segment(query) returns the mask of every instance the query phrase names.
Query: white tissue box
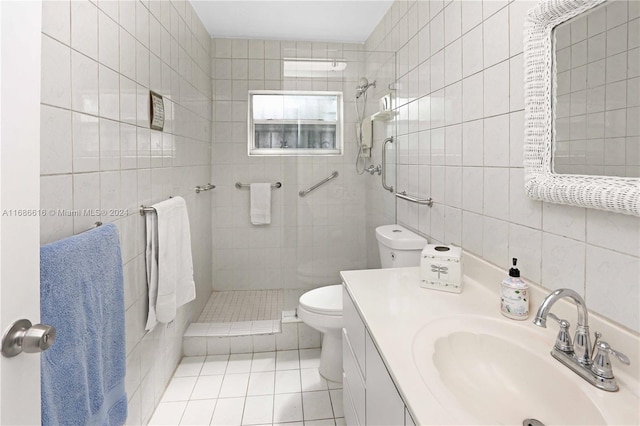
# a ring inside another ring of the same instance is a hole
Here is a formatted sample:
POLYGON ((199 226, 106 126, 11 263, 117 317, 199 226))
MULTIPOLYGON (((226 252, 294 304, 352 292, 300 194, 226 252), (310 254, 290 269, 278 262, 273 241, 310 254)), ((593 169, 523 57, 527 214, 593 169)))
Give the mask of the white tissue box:
POLYGON ((420 274, 421 282, 421 287, 425 288, 457 293, 462 293, 462 251, 459 247, 440 245, 428 244, 423 250, 421 254, 420 274))

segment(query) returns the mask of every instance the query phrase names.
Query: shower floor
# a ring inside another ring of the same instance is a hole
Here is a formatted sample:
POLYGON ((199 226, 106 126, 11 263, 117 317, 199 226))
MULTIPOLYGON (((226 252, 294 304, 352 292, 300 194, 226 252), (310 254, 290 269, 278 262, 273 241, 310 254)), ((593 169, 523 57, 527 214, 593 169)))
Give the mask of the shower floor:
POLYGON ((219 323, 249 321, 280 320, 283 311, 296 310, 298 303, 298 298, 307 290, 299 289, 291 290, 276 289, 272 290, 250 290, 214 291, 211 295, 198 320, 199 323, 219 323))
POLYGON ((192 322, 183 335, 183 350, 185 356, 196 356, 245 353, 284 350, 319 348, 321 343, 321 334, 302 322, 296 315, 299 297, 307 291, 303 289, 276 289, 272 290, 249 290, 213 291, 197 322, 192 322))

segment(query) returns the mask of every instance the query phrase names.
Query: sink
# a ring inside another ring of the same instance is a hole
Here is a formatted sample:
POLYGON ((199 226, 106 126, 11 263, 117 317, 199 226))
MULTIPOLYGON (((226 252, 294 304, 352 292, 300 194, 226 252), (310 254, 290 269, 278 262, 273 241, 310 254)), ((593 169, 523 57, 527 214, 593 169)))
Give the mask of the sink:
POLYGON ((550 355, 556 332, 553 326, 546 330, 538 328, 528 322, 517 323, 506 319, 470 315, 443 318, 425 325, 415 336, 413 344, 413 358, 423 380, 439 404, 461 424, 523 424, 524 419, 535 419, 546 425, 633 424, 638 420, 638 397, 631 392, 622 388, 618 393, 609 393, 595 388, 553 359, 550 355))

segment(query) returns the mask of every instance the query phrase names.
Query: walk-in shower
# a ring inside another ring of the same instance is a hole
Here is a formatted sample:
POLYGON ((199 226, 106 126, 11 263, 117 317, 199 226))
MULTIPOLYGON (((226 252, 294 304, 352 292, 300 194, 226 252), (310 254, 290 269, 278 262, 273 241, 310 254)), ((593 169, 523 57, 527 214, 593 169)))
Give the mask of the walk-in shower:
MULTIPOLYGON (((377 109, 377 99, 373 106, 365 104, 378 88, 385 88, 395 81, 395 54, 391 52, 368 52, 351 45, 332 46, 313 53, 345 65, 342 69, 325 68, 311 72, 298 66, 295 75, 282 73, 282 63, 298 64, 310 62, 310 53, 304 45, 294 46, 282 43, 282 60, 264 59, 264 69, 273 77, 262 85, 252 86, 243 75, 214 75, 216 119, 214 133, 211 180, 216 183, 216 197, 212 199, 212 257, 213 293, 199 317, 185 335, 185 352, 194 355, 212 354, 221 351, 237 353, 244 351, 320 347, 319 334, 297 320, 295 312, 300 294, 318 287, 341 283, 340 270, 367 269, 369 253, 367 230, 369 217, 372 225, 392 222, 384 208, 376 208, 372 213, 365 211, 368 180, 353 174, 353 161, 360 150, 361 136, 352 130, 361 127, 377 109), (288 96, 280 96, 282 102, 267 112, 283 112, 268 125, 281 127, 303 122, 304 126, 327 125, 328 117, 320 115, 328 102, 321 94, 340 93, 336 128, 344 137, 342 153, 319 153, 313 150, 292 152, 291 148, 274 155, 247 155, 247 140, 249 136, 247 94, 249 90, 268 90, 279 95, 291 95, 301 91, 314 94, 302 108, 288 96), (271 189, 271 224, 256 226, 250 222, 250 191, 236 189, 234 183, 281 182, 281 187, 271 189), (300 193, 324 180, 338 170, 337 177, 302 197, 300 193)), ((215 62, 221 68, 229 63, 221 51, 215 62)), ((365 166, 372 160, 379 162, 380 151, 376 150, 365 166)), ((383 124, 377 123, 377 130, 389 131, 383 124)), ((314 58, 313 63, 335 62, 314 58)))

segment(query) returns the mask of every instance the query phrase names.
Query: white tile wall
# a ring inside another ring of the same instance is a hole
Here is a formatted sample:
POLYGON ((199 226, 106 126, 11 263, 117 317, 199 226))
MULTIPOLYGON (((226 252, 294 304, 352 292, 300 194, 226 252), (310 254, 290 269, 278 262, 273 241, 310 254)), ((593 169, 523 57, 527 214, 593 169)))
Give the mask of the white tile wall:
MULTIPOLYGON (((359 45, 294 42, 212 39, 211 51, 215 53, 211 63, 214 117, 211 180, 217 187, 213 196, 213 247, 214 289, 219 290, 235 290, 312 288, 340 282, 339 270, 366 268, 365 225, 362 215, 365 204, 365 185, 369 176, 357 176, 354 171, 355 150, 354 133, 355 114, 353 101, 359 76, 364 74, 364 56, 359 45), (344 155, 331 157, 248 157, 247 152, 247 91, 252 89, 323 90, 344 91, 344 155), (346 71, 320 78, 292 78, 283 76, 282 58, 311 57, 345 59, 348 64, 346 71), (249 215, 249 192, 247 188, 239 190, 234 187, 235 182, 278 182, 282 182, 282 188, 272 190, 271 224, 266 226, 251 226, 249 215), (298 197, 298 192, 328 176, 336 169, 340 177, 303 198, 298 197)), ((370 100, 368 114, 373 112, 370 100)))
POLYGON ((128 209, 128 216, 76 216, 59 213, 41 218, 41 243, 47 243, 86 230, 97 220, 114 222, 119 227, 125 275, 127 356, 127 391, 129 399, 129 424, 143 424, 148 422, 182 354, 182 335, 187 323, 198 315, 211 290, 211 191, 197 195, 191 188, 207 183, 210 177, 211 95, 209 37, 187 1, 51 1, 43 2, 42 71, 41 205, 43 209, 128 209), (144 259, 144 220, 137 212, 138 205, 159 202, 171 195, 180 195, 186 199, 190 215, 198 300, 179 310, 178 319, 169 327, 158 326, 153 333, 144 333, 146 286, 144 259), (149 88, 164 95, 167 118, 164 132, 150 131, 147 125, 147 99, 149 88))
MULTIPOLYGON (((432 241, 456 244, 506 269, 512 257, 518 257, 524 277, 551 289, 568 286, 585 295, 590 308, 636 331, 640 330, 637 274, 640 269, 640 219, 634 217, 529 200, 524 194, 522 161, 523 133, 522 35, 524 14, 536 1, 453 0, 422 2, 396 1, 365 43, 365 51, 393 51, 397 53, 397 117, 382 133, 397 134, 397 190, 435 198, 433 208, 411 205, 400 199, 397 203, 397 221, 424 234, 432 241), (417 126, 409 121, 415 105, 431 105, 430 115, 420 111, 417 126), (418 155, 411 154, 410 142, 418 133, 418 155), (461 116, 456 95, 461 81, 461 116), (417 19, 417 25, 410 30, 406 24, 408 19, 417 19), (419 47, 417 57, 410 47, 416 39, 419 47), (409 96, 406 86, 418 87, 409 96), (416 74, 418 82, 409 83, 416 74), (461 72, 455 69, 461 61, 461 72)), ((638 16, 636 2, 615 1, 605 15, 591 17, 589 26, 572 29, 566 43, 583 43, 574 56, 577 61, 595 63, 601 60, 608 73, 602 79, 609 95, 609 105, 616 105, 622 94, 637 104, 636 63, 627 67, 638 48, 630 49, 629 54, 606 50, 607 44, 596 36, 604 31, 616 37, 614 30, 627 22, 627 6, 631 7, 629 28, 636 24, 638 16), (610 85, 628 77, 626 88, 610 85)), ((367 185, 367 229, 369 246, 368 267, 378 266, 373 228, 384 221, 393 222, 395 201, 387 192, 370 181, 367 185)), ((605 111, 605 90, 594 90, 581 103, 567 102, 564 108, 579 107, 593 113, 605 111)), ((614 162, 627 145, 610 143, 600 150, 614 162)), ((588 116, 590 121, 627 120, 626 115, 588 116)), ((627 40, 629 44, 637 47, 637 32, 627 40)))

